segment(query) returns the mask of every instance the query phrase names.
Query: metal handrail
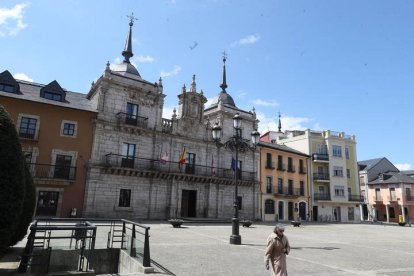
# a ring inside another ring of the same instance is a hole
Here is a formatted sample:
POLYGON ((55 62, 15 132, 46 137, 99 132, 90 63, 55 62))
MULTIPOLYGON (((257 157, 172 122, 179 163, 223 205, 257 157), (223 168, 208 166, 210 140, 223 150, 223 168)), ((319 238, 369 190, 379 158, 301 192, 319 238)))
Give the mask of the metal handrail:
POLYGON ((52 179, 75 180, 76 178, 76 172, 77 168, 76 166, 54 165, 47 164, 30 163, 28 166, 33 178, 52 179))

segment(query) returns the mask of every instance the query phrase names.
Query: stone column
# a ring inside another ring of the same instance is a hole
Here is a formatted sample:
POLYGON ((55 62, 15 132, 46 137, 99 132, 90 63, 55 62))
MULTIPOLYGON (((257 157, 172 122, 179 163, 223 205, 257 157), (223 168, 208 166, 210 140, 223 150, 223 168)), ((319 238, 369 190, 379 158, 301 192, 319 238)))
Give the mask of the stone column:
POLYGON ((386 209, 386 217, 388 223, 389 221, 389 205, 387 205, 389 204, 385 205, 386 209))
POLYGON ((406 222, 406 218, 404 210, 404 206, 405 205, 401 204, 401 210, 403 218, 403 222, 406 222))

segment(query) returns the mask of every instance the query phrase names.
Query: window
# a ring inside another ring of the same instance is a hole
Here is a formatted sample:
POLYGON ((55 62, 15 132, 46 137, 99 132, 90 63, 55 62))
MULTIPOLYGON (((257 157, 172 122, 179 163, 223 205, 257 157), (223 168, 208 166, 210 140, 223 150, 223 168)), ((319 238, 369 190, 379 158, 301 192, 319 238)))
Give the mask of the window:
POLYGON ((62 121, 62 125, 61 130, 62 135, 67 136, 72 136, 72 137, 76 136, 77 126, 76 122, 64 121, 62 121))
POLYGON ((405 191, 405 196, 407 201, 411 201, 411 197, 412 199, 411 194, 411 189, 410 188, 406 188, 405 191))
POLYGON ((375 197, 376 201, 382 201, 380 188, 375 188, 375 193, 376 199, 375 197))
POLYGON ((299 172, 301 173, 305 173, 304 160, 300 159, 299 162, 299 172))
POLYGON ((272 155, 271 153, 267 153, 266 156, 266 168, 272 168, 272 155))
POLYGON ((289 195, 293 195, 293 180, 289 179, 288 182, 288 193, 289 195))
POLYGON ((292 158, 290 157, 288 157, 288 171, 290 172, 294 172, 294 168, 292 158))
POLYGON ((272 193, 272 177, 267 177, 266 180, 266 193, 272 193))
POLYGON ((15 93, 16 91, 15 86, 10 85, 6 84, 1 84, 0 82, 0 91, 8 92, 11 93, 15 93))
POLYGON ((36 133, 37 119, 33 118, 26 117, 22 117, 20 123, 19 133, 19 137, 23 138, 34 139, 36 135, 35 136, 36 133))
POLYGON ((347 177, 347 178, 351 178, 350 171, 350 169, 346 169, 347 177))
POLYGON ((278 155, 278 160, 277 169, 280 170, 284 170, 283 157, 284 156, 278 155))
POLYGON ((336 186, 334 187, 335 195, 335 196, 342 197, 346 196, 345 195, 344 192, 344 186, 336 186))
POLYGON ((242 196, 237 196, 237 201, 238 209, 241 210, 242 210, 242 196))
POLYGON ((278 194, 283 194, 283 180, 282 178, 278 178, 278 194))
POLYGON ((233 131, 234 135, 234 136, 238 137, 242 137, 242 129, 241 128, 235 129, 235 127, 233 131))
POLYGON ((196 155, 192 153, 186 153, 186 161, 185 172, 188 174, 194 174, 195 172, 195 157, 196 155))
POLYGON ((353 221, 354 219, 354 207, 348 207, 348 221, 353 221))
POLYGON ((305 181, 300 181, 300 195, 303 196, 304 196, 305 191, 304 182, 305 181))
POLYGON ((119 207, 130 207, 131 195, 131 190, 129 189, 120 189, 119 200, 119 207))
POLYGON ((266 200, 265 201, 265 214, 274 214, 275 212, 274 200, 268 199, 266 200))
POLYGON ((62 95, 60 94, 49 92, 45 91, 43 95, 44 98, 47 99, 57 101, 62 101, 62 95))
POLYGON ((345 147, 345 155, 347 160, 351 159, 350 158, 349 153, 349 148, 347 147, 345 147))
POLYGON ((341 167, 334 166, 333 171, 334 169, 334 176, 341 177, 343 177, 343 168, 341 167))
POLYGON ((334 144, 332 148, 333 150, 333 156, 338 157, 342 157, 342 150, 341 146, 335 145, 334 144))
POLYGON ((395 201, 397 200, 395 188, 389 188, 390 194, 390 199, 391 201, 395 201))
POLYGON ((138 106, 137 104, 129 103, 127 103, 126 114, 125 122, 126 124, 137 125, 138 106))
POLYGON ((135 144, 124 143, 123 146, 122 153, 122 157, 121 166, 124 167, 132 168, 134 167, 135 149, 135 144))
POLYGON ((318 144, 317 147, 317 153, 320 154, 325 154, 326 156, 327 152, 327 145, 322 144, 318 144))
POLYGON ((71 170, 72 156, 68 155, 65 155, 57 154, 56 157, 54 172, 54 178, 65 179, 71 179, 71 170))

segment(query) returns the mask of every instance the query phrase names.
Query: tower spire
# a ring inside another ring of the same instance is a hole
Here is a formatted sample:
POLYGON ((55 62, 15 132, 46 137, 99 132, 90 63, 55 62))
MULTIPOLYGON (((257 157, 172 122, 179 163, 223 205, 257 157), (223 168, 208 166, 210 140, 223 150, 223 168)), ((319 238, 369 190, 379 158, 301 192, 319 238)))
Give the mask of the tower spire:
POLYGON ((123 50, 122 54, 124 57, 124 62, 129 63, 130 63, 130 61, 129 59, 133 56, 132 47, 132 30, 133 22, 138 19, 135 17, 134 16, 133 11, 132 14, 126 16, 130 19, 129 26, 130 26, 128 36, 126 42, 124 52, 123 50))
POLYGON ((226 64, 227 55, 225 51, 223 53, 223 69, 222 78, 222 82, 220 86, 222 88, 222 92, 226 93, 227 84, 226 83, 226 69, 225 62, 226 64))
POLYGON ((278 128, 278 132, 281 132, 282 125, 281 124, 281 114, 279 111, 279 115, 278 128))

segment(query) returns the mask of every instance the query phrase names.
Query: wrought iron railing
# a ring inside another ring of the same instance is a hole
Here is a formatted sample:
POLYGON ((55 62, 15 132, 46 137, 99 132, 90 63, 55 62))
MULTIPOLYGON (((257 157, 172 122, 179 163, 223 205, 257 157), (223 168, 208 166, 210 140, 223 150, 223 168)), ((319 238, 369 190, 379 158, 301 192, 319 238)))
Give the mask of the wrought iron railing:
POLYGON ((280 187, 279 187, 277 189, 276 187, 274 194, 275 196, 280 195, 285 195, 300 196, 304 194, 301 194, 301 189, 299 188, 280 187))
POLYGON ((279 163, 278 161, 277 166, 277 170, 281 171, 285 171, 286 169, 286 165, 283 163, 279 163))
MULTIPOLYGON (((213 166, 192 165, 186 164, 181 164, 178 162, 163 162, 159 160, 133 157, 129 157, 110 153, 105 155, 105 165, 111 167, 131 168, 137 170, 143 170, 156 171, 170 173, 175 173, 188 174, 200 176, 217 177, 221 178, 234 179, 234 171, 230 168, 230 163, 228 168, 220 168, 213 166)), ((251 181, 255 180, 255 172, 239 171, 238 179, 241 180, 251 181)))
POLYGON ((118 123, 126 124, 128 125, 137 126, 143 128, 147 128, 148 126, 148 119, 149 118, 140 116, 122 112, 118 112, 120 113, 117 113, 118 123))
POLYGON ((288 163, 287 170, 289 172, 296 172, 296 169, 294 165, 289 165, 288 163))
POLYGON ((360 195, 348 195, 348 201, 357 202, 362 202, 364 201, 364 197, 360 195))
POLYGON ((299 173, 302 174, 306 174, 307 172, 307 171, 306 167, 302 166, 303 167, 299 167, 299 173))
POLYGON ((268 169, 275 169, 275 163, 270 161, 266 161, 265 168, 268 169))
POLYGON ((414 201, 414 196, 410 194, 406 194, 405 198, 406 198, 407 201, 414 201))
POLYGON ((328 193, 315 193, 314 196, 314 200, 318 201, 321 200, 331 200, 331 195, 328 193))
POLYGON ((49 165, 45 164, 29 163, 28 166, 33 178, 52 179, 76 180, 76 167, 67 166, 63 165, 49 165))
POLYGON ((314 173, 313 175, 313 179, 316 180, 330 180, 330 176, 329 173, 314 173))
POLYGON ((314 160, 321 161, 329 161, 329 155, 325 153, 313 153, 312 155, 312 159, 314 160))

